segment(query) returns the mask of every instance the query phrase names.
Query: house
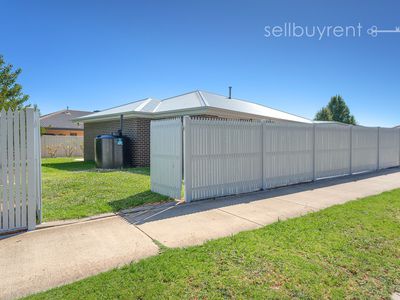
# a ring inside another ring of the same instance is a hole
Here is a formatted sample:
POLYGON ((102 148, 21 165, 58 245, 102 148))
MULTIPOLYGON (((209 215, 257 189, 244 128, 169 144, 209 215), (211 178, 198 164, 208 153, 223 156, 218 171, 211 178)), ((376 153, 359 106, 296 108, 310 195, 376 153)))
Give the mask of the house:
POLYGON ((251 120, 265 120, 273 122, 289 122, 312 123, 311 120, 298 116, 277 110, 255 103, 204 91, 194 91, 188 93, 160 100, 149 98, 133 102, 101 111, 75 119, 74 121, 84 124, 84 160, 94 160, 94 140, 97 135, 114 133, 118 131, 122 125, 124 135, 128 137, 130 141, 129 147, 130 151, 130 164, 134 166, 150 166, 150 121, 154 119, 158 119, 189 116, 201 116, 215 118, 251 120))
POLYGON ((73 122, 72 119, 78 118, 92 113, 93 112, 86 111, 70 110, 68 107, 67 109, 59 111, 44 115, 40 117, 40 125, 42 129, 42 134, 45 135, 73 136, 83 136, 84 131, 83 128, 83 123, 79 122, 73 122))

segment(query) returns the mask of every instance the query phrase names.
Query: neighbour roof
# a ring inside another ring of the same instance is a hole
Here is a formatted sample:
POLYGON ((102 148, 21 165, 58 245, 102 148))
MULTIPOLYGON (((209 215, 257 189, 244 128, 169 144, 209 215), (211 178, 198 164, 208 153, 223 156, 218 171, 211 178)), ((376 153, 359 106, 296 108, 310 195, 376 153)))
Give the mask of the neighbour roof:
POLYGON ((82 111, 66 109, 62 110, 41 116, 40 119, 40 126, 46 128, 69 129, 83 129, 83 124, 74 122, 71 120, 91 114, 93 112, 86 111, 82 111))
POLYGON ((313 123, 308 119, 304 118, 251 102, 233 98, 231 99, 225 96, 203 91, 194 91, 188 93, 162 100, 162 101, 150 98, 134 102, 124 105, 108 109, 86 116, 77 119, 74 121, 86 121, 104 119, 121 115, 126 115, 156 118, 175 116, 209 114, 221 114, 225 116, 229 114, 233 114, 237 117, 252 117, 260 119, 264 118, 285 120, 306 123, 313 123))

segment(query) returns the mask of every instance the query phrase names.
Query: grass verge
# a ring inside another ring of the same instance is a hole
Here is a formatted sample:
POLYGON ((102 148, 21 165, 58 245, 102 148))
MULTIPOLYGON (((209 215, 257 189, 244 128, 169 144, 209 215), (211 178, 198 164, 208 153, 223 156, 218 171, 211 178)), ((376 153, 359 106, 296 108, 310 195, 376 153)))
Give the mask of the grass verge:
POLYGON ((31 299, 162 299, 223 299, 227 298, 252 299, 270 298, 287 299, 296 298, 311 299, 352 299, 387 298, 395 291, 400 291, 400 189, 336 206, 302 217, 272 224, 261 229, 240 233, 231 237, 208 242, 204 245, 182 249, 167 249, 160 255, 71 284, 32 296, 31 299))

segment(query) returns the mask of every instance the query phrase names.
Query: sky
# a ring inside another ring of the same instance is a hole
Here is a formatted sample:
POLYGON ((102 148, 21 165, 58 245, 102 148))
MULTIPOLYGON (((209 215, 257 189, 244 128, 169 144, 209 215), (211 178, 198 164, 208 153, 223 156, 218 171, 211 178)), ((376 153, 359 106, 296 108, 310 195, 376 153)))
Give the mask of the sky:
POLYGON ((375 25, 380 30, 393 30, 400 25, 400 2, 396 0, 296 1, 245 0, 207 1, 121 1, 74 1, 44 1, 0 0, 2 14, 1 23, 0 52, 6 61, 23 69, 19 79, 25 93, 30 95, 30 102, 38 105, 43 114, 66 108, 95 111, 149 97, 162 99, 194 90, 204 90, 226 95, 231 85, 234 98, 245 99, 311 119, 336 93, 342 95, 359 124, 369 126, 400 126, 400 32, 379 33, 375 38, 366 31, 375 25), (339 30, 336 37, 331 30, 329 36, 310 35, 294 37, 282 34, 278 27, 284 27, 285 23, 305 27, 327 33, 327 27, 361 26, 358 35, 341 36, 339 30), (268 35, 275 26, 275 36, 268 35))

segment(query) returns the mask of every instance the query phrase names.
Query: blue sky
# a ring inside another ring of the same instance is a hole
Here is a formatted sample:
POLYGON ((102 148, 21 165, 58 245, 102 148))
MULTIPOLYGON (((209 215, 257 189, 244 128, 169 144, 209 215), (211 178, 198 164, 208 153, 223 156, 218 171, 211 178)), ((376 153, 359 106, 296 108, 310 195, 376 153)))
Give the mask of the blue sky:
POLYGON ((88 110, 101 109, 148 97, 165 98, 193 90, 200 89, 226 94, 228 85, 233 86, 233 95, 302 116, 312 118, 317 110, 326 104, 331 96, 338 93, 343 96, 359 123, 374 126, 391 126, 400 124, 400 33, 380 34, 374 38, 366 34, 366 29, 375 24, 379 29, 393 29, 400 24, 400 1, 387 1, 234 1, 44 1, 0 0, 2 9, 0 51, 7 61, 23 69, 20 80, 32 103, 38 104, 43 114, 65 108, 88 110), (322 38, 265 38, 264 26, 281 26, 286 22, 306 26, 362 26, 362 37, 322 38))

